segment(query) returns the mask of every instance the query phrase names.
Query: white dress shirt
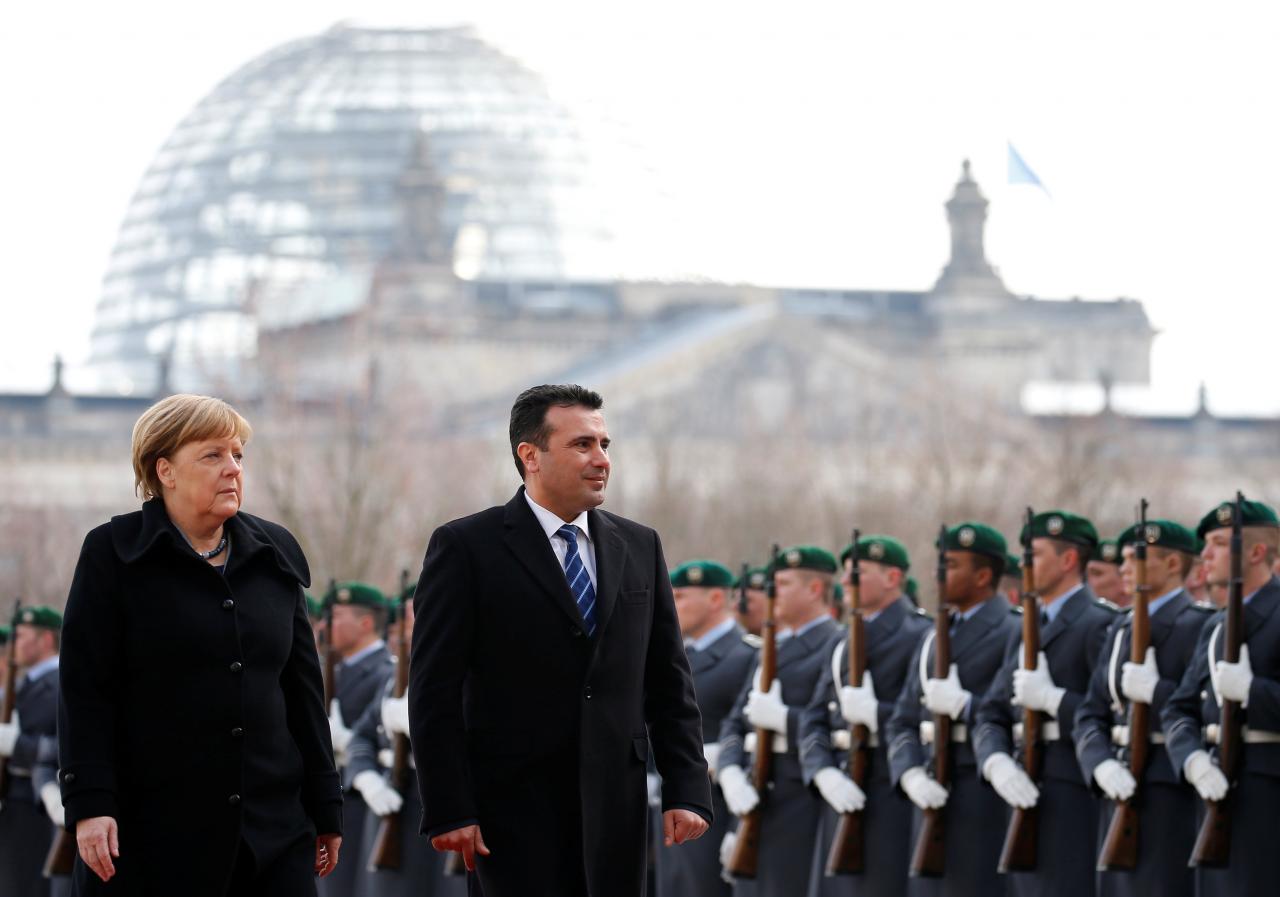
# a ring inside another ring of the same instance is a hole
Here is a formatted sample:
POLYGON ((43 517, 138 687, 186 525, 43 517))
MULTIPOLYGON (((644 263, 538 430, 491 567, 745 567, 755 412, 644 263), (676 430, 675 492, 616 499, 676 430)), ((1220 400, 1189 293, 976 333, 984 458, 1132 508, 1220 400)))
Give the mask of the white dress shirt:
MULTIPOLYGON (((531 498, 526 489, 525 497, 548 539, 560 566, 563 571, 568 548, 567 541, 557 531, 567 523, 554 513, 544 508, 531 498)), ((576 519, 568 523, 578 529, 577 545, 580 558, 594 589, 598 586, 596 571, 594 544, 589 531, 587 511, 583 511, 576 519)))

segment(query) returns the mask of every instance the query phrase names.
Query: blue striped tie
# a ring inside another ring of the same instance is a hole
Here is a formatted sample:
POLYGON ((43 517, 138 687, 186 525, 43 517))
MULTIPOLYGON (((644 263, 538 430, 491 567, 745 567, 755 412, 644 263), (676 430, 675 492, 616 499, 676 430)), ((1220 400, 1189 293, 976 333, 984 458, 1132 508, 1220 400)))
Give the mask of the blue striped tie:
POLYGON ((566 579, 584 621, 588 636, 593 636, 596 629, 596 623, 594 614, 596 599, 594 588, 580 556, 577 541, 577 527, 570 525, 564 525, 556 532, 568 543, 564 566, 566 579))

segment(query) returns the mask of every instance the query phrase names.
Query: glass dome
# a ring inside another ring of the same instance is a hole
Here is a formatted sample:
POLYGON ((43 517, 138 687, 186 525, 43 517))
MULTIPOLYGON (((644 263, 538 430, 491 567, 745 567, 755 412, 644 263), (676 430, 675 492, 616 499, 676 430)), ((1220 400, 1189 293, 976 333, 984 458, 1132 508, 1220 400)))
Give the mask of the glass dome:
MULTIPOLYGON (((362 297, 358 285, 393 245, 398 218, 396 182, 423 139, 444 191, 441 226, 458 276, 481 279, 536 279, 605 276, 591 267, 608 257, 609 236, 591 202, 584 145, 567 111, 551 99, 540 77, 481 41, 470 28, 406 30, 357 28, 340 24, 322 34, 283 45, 252 61, 226 79, 178 125, 152 162, 130 203, 106 273, 92 337, 90 364, 104 389, 150 389, 162 358, 182 380, 234 377, 256 343, 255 307, 266 294, 315 305, 318 316, 362 297)), ((313 309, 294 307, 288 317, 304 321, 313 309)))

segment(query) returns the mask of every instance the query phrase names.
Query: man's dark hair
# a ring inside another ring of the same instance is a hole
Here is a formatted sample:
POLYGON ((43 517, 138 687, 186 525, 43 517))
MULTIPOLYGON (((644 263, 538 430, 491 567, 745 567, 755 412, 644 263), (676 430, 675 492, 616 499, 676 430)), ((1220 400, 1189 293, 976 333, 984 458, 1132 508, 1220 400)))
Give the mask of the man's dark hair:
POLYGON ((511 409, 509 432, 512 455, 519 474, 524 479, 526 471, 517 451, 518 444, 529 442, 545 452, 549 447, 550 429, 546 423, 546 413, 549 406, 566 407, 582 406, 592 410, 599 410, 603 405, 603 399, 598 393, 574 384, 540 385, 525 390, 516 399, 511 409))
POLYGON ((1004 561, 990 556, 972 553, 972 569, 976 572, 985 569, 990 570, 990 579, 987 587, 993 590, 997 589, 1003 574, 1005 565, 1004 561))
POLYGON ((1060 556, 1069 550, 1075 551, 1077 556, 1077 572, 1083 578, 1085 577, 1090 553, 1086 547, 1074 542, 1050 537, 1047 541, 1053 546, 1055 554, 1060 556))

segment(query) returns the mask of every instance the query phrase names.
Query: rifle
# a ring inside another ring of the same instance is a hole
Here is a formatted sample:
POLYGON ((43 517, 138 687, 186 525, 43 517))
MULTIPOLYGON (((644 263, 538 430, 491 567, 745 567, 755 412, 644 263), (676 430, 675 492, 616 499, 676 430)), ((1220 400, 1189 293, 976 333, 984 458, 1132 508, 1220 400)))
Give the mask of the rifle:
POLYGON ((744 562, 741 569, 741 575, 739 579, 739 585, 737 603, 738 614, 744 618, 748 612, 749 604, 749 573, 750 567, 748 563, 744 562))
MULTIPOLYGON (((401 869, 402 860, 401 848, 402 812, 397 811, 381 818, 369 862, 369 871, 401 869)), ((407 691, 409 678, 409 640, 406 633, 407 615, 403 607, 408 591, 408 570, 402 570, 400 585, 401 604, 395 650, 397 659, 393 692, 393 698, 403 698, 407 691)), ((398 731, 393 737, 393 760, 389 773, 389 784, 399 793, 403 795, 408 784, 409 738, 398 731)))
POLYGON ((55 876, 69 876, 73 873, 74 862, 78 854, 78 848, 74 836, 64 828, 59 828, 45 860, 42 872, 43 878, 51 878, 55 876))
MULTIPOLYGON (((1131 797, 1116 803, 1097 863, 1098 871, 1135 869, 1137 863, 1138 843, 1138 802, 1136 792, 1131 797)), ((1140 501, 1138 538, 1134 548, 1136 583, 1132 612, 1130 661, 1136 664, 1144 663, 1150 641, 1149 588, 1147 572, 1147 550, 1146 519, 1148 503, 1145 498, 1140 501)), ((1150 704, 1130 701, 1128 716, 1128 767, 1136 782, 1141 783, 1149 748, 1150 726, 1150 704)))
MULTIPOLYGON (((737 831, 735 846, 726 869, 735 878, 755 879, 758 865, 762 819, 761 814, 762 805, 758 805, 742 818, 737 831)), ((769 691, 776 675, 777 657, 776 632, 776 574, 779 562, 779 546, 773 545, 766 595, 766 613, 763 625, 759 690, 769 691)), ((773 733, 770 729, 756 728, 756 746, 752 769, 752 782, 763 803, 772 774, 772 755, 773 733)))
MULTIPOLYGON (((1238 663, 1243 637, 1243 550, 1242 515, 1243 495, 1238 490, 1233 511, 1231 542, 1231 576, 1224 631, 1224 661, 1238 663)), ((1221 801, 1206 801, 1206 815, 1200 828, 1190 861, 1190 866, 1221 867, 1227 865, 1231 839, 1229 805, 1231 794, 1229 790, 1221 801)), ((1220 713, 1220 731, 1218 753, 1219 766, 1234 789, 1240 753, 1241 727, 1240 704, 1222 699, 1220 713)))
MULTIPOLYGON (((830 848, 825 868, 825 876, 862 873, 864 867, 864 835, 862 810, 841 814, 830 848)), ((866 666, 866 646, 865 625, 860 606, 860 577, 857 548, 861 533, 855 528, 852 534, 852 542, 847 654, 848 666, 848 681, 851 686, 861 687, 866 666)), ((870 735, 866 725, 851 726, 851 734, 848 765, 850 778, 865 791, 870 762, 869 741, 870 735)))
MULTIPOLYGON (((1038 829, 1038 806, 1024 809, 1013 808, 998 866, 1000 872, 1035 870, 1037 863, 1038 829)), ((1023 611, 1022 654, 1022 669, 1034 670, 1037 664, 1040 645, 1039 608, 1034 582, 1031 528, 1034 512, 1028 506, 1025 517, 1027 536, 1023 558, 1023 591, 1021 602, 1023 611)), ((1040 712, 1024 707, 1023 727, 1022 766, 1032 781, 1038 782, 1041 774, 1042 754, 1040 740, 1042 718, 1040 712)))
POLYGON ((322 675, 325 709, 327 714, 336 694, 336 669, 338 660, 337 653, 332 647, 333 615, 336 593, 336 580, 330 579, 324 603, 324 615, 325 625, 323 638, 320 643, 322 675))
MULTIPOLYGON (((6 681, 2 705, 0 705, 0 723, 7 724, 11 722, 16 706, 17 663, 16 648, 17 634, 15 625, 9 639, 6 652, 6 681)), ((8 771, 9 758, 0 756, 0 807, 6 794, 9 776, 8 771)), ((18 620, 21 608, 21 598, 15 602, 13 620, 18 620)))
MULTIPOLYGON (((943 876, 945 865, 945 807, 922 810, 922 822, 911 860, 910 875, 936 878, 943 876)), ((944 524, 940 530, 937 542, 938 560, 936 573, 938 597, 934 639, 934 677, 948 676, 951 666, 950 625, 950 610, 946 602, 947 559, 946 548, 947 531, 944 524)), ((933 715, 934 734, 933 741, 933 771, 935 780, 945 788, 950 784, 950 767, 951 717, 944 713, 933 715)))

